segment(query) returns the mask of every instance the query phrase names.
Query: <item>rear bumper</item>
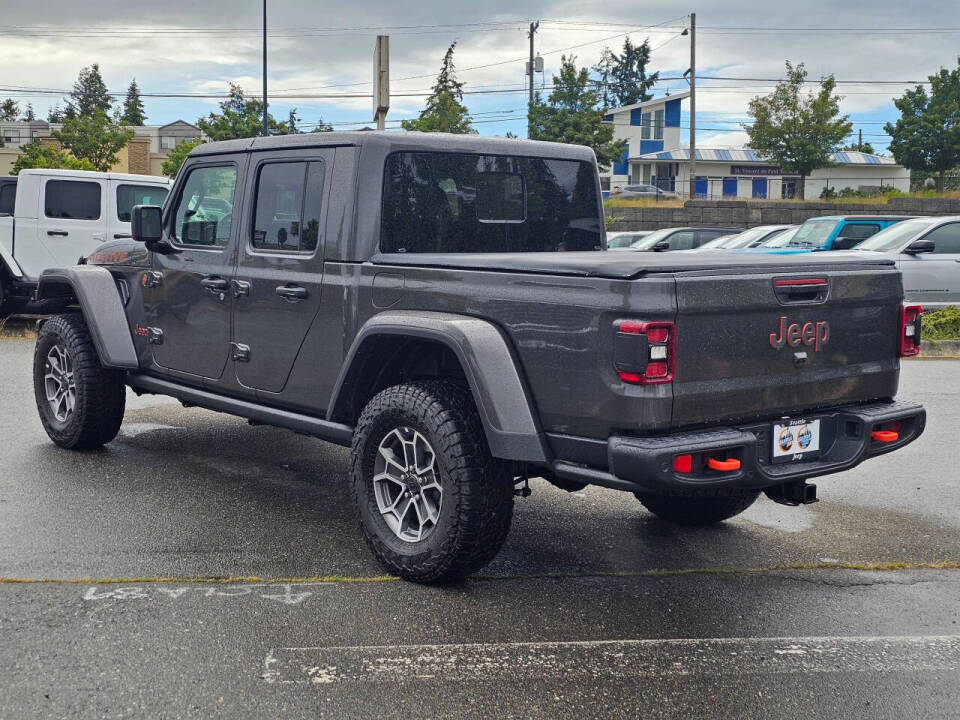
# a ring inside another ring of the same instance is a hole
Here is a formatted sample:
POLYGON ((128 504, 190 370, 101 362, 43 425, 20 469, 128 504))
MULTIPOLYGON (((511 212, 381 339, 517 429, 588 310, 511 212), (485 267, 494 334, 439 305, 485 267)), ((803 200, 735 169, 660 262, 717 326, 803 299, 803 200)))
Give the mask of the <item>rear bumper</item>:
POLYGON ((590 467, 559 459, 553 463, 553 471, 559 478, 637 492, 663 492, 701 488, 728 488, 761 489, 842 471, 854 467, 867 459, 893 451, 905 446, 921 435, 925 426, 926 414, 922 405, 905 402, 878 402, 867 404, 841 407, 810 413, 808 417, 821 419, 821 454, 818 458, 782 464, 772 464, 772 421, 686 432, 647 438, 624 436, 610 437, 606 445, 607 468, 590 467), (729 471, 713 470, 703 466, 702 459, 708 456, 739 459, 740 469, 729 471), (873 431, 888 428, 891 423, 900 423, 896 441, 882 442, 871 437, 873 431), (685 473, 674 471, 673 457, 687 454, 694 456, 693 471, 685 473))

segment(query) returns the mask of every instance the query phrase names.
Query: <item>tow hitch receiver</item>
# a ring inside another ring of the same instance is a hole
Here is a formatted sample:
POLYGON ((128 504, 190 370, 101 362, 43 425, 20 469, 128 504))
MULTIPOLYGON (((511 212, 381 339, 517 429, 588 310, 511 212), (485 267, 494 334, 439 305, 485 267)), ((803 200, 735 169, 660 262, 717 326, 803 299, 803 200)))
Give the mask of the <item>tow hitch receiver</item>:
POLYGON ((772 500, 777 503, 789 506, 795 506, 803 504, 811 504, 818 501, 817 494, 817 485, 802 481, 800 482, 788 483, 771 487, 764 490, 765 494, 772 500))

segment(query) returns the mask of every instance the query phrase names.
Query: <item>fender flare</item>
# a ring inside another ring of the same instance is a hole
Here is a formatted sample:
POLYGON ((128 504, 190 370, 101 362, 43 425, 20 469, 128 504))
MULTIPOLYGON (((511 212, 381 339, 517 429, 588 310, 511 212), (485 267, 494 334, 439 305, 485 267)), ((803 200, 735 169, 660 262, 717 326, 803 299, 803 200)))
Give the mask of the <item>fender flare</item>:
POLYGON ((42 272, 38 285, 37 300, 53 299, 64 296, 63 288, 67 287, 79 305, 103 366, 120 369, 137 369, 139 365, 137 353, 131 335, 123 303, 112 274, 106 268, 95 266, 77 266, 67 268, 49 269, 42 272))
POLYGON ((2 245, 0 245, 0 263, 6 267, 12 278, 19 280, 24 279, 24 274, 11 253, 2 245))
POLYGON ((349 393, 346 389, 354 386, 360 362, 354 362, 364 351, 364 344, 371 339, 388 335, 397 335, 433 341, 444 345, 454 353, 464 371, 481 418, 492 456, 503 459, 533 462, 548 462, 548 450, 531 398, 508 340, 501 330, 486 320, 458 314, 398 310, 382 312, 366 322, 353 340, 331 397, 327 417, 335 420, 345 409, 349 393))

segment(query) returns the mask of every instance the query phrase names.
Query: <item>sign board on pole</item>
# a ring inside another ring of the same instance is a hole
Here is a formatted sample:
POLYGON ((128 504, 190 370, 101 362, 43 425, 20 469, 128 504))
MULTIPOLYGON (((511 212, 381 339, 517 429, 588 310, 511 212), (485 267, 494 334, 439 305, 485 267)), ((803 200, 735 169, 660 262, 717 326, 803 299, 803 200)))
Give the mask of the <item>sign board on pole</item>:
POLYGON ((373 62, 373 106, 374 120, 377 124, 377 129, 382 131, 385 127, 385 120, 390 104, 389 73, 389 36, 379 34, 376 39, 373 62))

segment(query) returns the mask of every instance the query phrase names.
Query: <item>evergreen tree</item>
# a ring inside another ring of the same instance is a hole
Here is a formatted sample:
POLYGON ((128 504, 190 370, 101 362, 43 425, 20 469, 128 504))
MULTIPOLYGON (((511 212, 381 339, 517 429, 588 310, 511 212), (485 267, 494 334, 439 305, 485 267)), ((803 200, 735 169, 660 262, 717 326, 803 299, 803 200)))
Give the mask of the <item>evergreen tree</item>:
POLYGON ((50 123, 63 123, 64 115, 58 104, 55 104, 49 109, 47 117, 47 121, 50 123))
POLYGON ((923 85, 907 91, 893 103, 902 114, 895 124, 887 123, 884 129, 891 137, 889 148, 896 161, 910 170, 936 174, 936 187, 938 192, 944 192, 946 173, 960 164, 960 66, 951 72, 943 69, 936 75, 928 76, 931 83, 929 95, 923 85))
POLYGON ((453 57, 456 41, 447 50, 442 61, 441 70, 426 102, 426 107, 416 120, 406 120, 402 122, 402 128, 409 131, 438 132, 466 134, 477 132, 471 127, 471 119, 468 109, 462 104, 463 94, 463 84, 456 79, 453 57))
POLYGON ((544 103, 538 93, 529 111, 530 139, 585 145, 593 148, 599 165, 603 170, 620 158, 624 150, 625 140, 614 140, 614 127, 603 123, 603 111, 598 108, 598 93, 592 89, 586 68, 576 69, 574 56, 563 56, 560 74, 553 76, 553 90, 544 103))
MULTIPOLYGON (((240 86, 231 84, 228 98, 220 104, 221 113, 209 113, 207 117, 198 119, 197 124, 211 141, 253 137, 261 135, 263 122, 262 117, 263 105, 262 100, 252 98, 248 99, 240 86)), ((284 135, 289 133, 288 122, 277 122, 268 112, 268 126, 271 135, 284 135)))
POLYGON ((131 126, 144 126, 146 119, 144 106, 140 96, 139 88, 134 78, 129 85, 123 106, 121 121, 124 125, 131 126))
POLYGON ((870 142, 864 142, 862 145, 857 142, 851 142, 842 149, 848 151, 857 151, 869 154, 874 154, 875 150, 870 142))
POLYGON ((296 108, 289 109, 287 124, 289 134, 299 134, 302 132, 299 127, 300 118, 296 115, 296 108))
POLYGON ((325 123, 322 117, 318 117, 316 124, 311 132, 315 133, 324 132, 332 132, 334 129, 332 125, 325 123))
MULTIPOLYGON (((845 138, 849 136, 852 126, 846 115, 840 115, 839 108, 840 97, 833 94, 836 85, 832 74, 821 79, 819 92, 803 93, 807 73, 802 63, 795 67, 786 61, 787 80, 779 83, 774 91, 766 96, 752 98, 748 111, 753 119, 753 123, 741 125, 750 137, 749 146, 769 160, 777 162, 787 170, 804 178, 814 170, 832 166, 832 154, 840 149, 845 138)), ((805 182, 801 181, 799 196, 803 199, 805 182)))
POLYGON ((97 63, 82 69, 66 102, 67 108, 64 114, 65 118, 82 117, 92 115, 98 110, 108 114, 112 107, 113 99, 108 92, 97 63))
POLYGON ((647 75, 647 66, 650 61, 650 47, 648 38, 636 47, 628 36, 624 42, 622 52, 617 54, 605 48, 600 61, 593 69, 599 75, 600 99, 601 105, 605 108, 624 106, 646 101, 652 98, 650 90, 659 79, 659 71, 647 75))
POLYGON ((8 98, 0 102, 0 121, 12 121, 16 120, 20 113, 19 104, 11 98, 8 98))
POLYGON ((36 120, 36 116, 33 108, 31 103, 28 103, 25 110, 23 115, 22 120, 26 122, 32 122, 36 120))

